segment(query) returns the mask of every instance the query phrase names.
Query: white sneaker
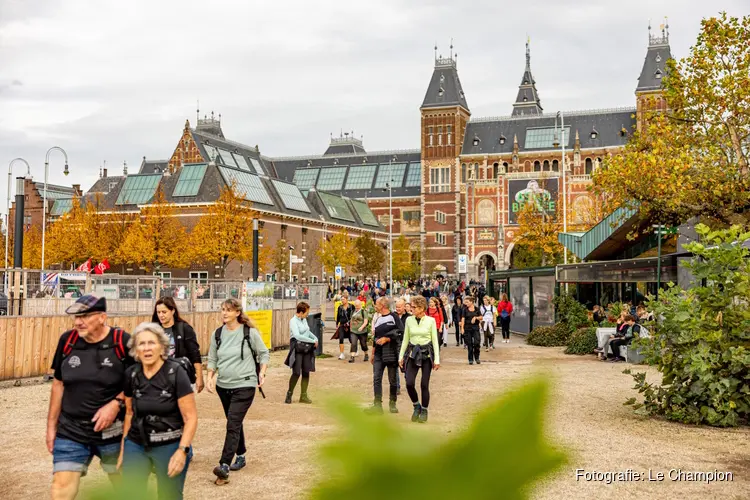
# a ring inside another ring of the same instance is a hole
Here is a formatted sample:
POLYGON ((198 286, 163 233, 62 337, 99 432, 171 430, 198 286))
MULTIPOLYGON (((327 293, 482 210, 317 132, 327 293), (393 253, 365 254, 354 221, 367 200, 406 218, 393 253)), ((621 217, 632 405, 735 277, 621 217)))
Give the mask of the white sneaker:
POLYGON ((342 352, 338 358, 340 360, 344 360, 345 358, 344 352, 343 354, 342 352))
POLYGON ((489 347, 488 347, 484 350, 487 352, 489 352, 489 347))

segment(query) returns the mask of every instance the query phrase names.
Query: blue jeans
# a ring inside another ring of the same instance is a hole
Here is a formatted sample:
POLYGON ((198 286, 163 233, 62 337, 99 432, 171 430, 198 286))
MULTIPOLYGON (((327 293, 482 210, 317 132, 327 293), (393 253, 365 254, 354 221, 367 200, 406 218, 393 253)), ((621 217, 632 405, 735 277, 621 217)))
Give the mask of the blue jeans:
POLYGON ((88 468, 94 456, 99 457, 102 468, 106 474, 113 474, 117 472, 116 467, 120 451, 120 442, 104 445, 87 445, 59 436, 55 438, 53 452, 53 474, 57 472, 80 472, 82 476, 85 476, 88 468))
POLYGON ((158 498, 170 500, 183 498, 183 489, 189 465, 193 455, 192 448, 186 459, 185 466, 181 474, 171 479, 168 475, 169 462, 172 456, 179 448, 179 442, 156 446, 152 446, 148 452, 143 446, 126 439, 124 445, 124 452, 122 468, 123 483, 134 498, 145 498, 148 478, 153 468, 157 479, 157 486, 158 498))

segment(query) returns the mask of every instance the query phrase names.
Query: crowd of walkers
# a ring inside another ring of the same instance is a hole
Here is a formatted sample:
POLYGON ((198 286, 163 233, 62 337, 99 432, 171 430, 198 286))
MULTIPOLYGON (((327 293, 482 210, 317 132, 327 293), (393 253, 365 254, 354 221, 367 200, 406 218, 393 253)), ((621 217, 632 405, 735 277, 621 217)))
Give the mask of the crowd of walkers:
MULTIPOLYGON (((198 426, 195 394, 205 390, 218 396, 226 418, 225 440, 213 471, 218 484, 246 466, 247 445, 242 424, 258 393, 262 395, 270 353, 253 322, 242 310, 240 301, 228 298, 221 306, 222 322, 209 338, 207 368, 204 374, 198 338, 193 327, 182 318, 172 297, 161 297, 156 303, 151 322, 139 324, 131 334, 109 324, 105 298, 85 294, 65 311, 73 317, 73 328, 61 334, 51 367, 54 372, 48 413, 46 442, 53 459, 52 499, 74 499, 92 460, 96 456, 115 487, 125 483, 135 497, 145 496, 149 475, 155 475, 159 499, 180 499, 193 455, 192 443, 198 426)), ((332 297, 340 302, 335 317, 340 359, 345 360, 345 341, 350 341, 348 361, 353 364, 361 353, 373 369, 373 403, 365 410, 372 414, 383 414, 383 377, 387 372, 389 413, 397 413, 403 373, 406 392, 413 405, 412 422, 427 423, 432 372, 439 370, 441 350, 447 348, 452 328, 457 346, 466 348, 470 364, 480 364, 481 336, 485 337, 485 350, 494 349, 494 330, 499 316, 504 339, 508 339, 503 315, 513 312, 507 299, 496 304, 479 285, 436 280, 422 283, 399 283, 400 296, 390 298, 378 283, 367 282, 341 289, 332 297)), ((301 384, 299 403, 312 404, 308 391, 318 340, 306 320, 311 306, 301 301, 289 323, 290 347, 285 363, 291 370, 285 402, 291 405, 296 387, 301 384)))

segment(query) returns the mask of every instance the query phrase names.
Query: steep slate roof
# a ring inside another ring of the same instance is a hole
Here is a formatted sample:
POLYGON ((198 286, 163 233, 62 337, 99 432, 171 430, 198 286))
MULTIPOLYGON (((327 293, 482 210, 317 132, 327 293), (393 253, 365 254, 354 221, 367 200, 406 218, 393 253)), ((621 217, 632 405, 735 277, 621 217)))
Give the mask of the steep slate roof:
POLYGON ((144 157, 138 173, 140 174, 144 174, 163 173, 168 167, 169 160, 148 160, 144 157))
MULTIPOLYGON (((70 198, 74 195, 74 191, 72 187, 60 186, 47 183, 47 199, 52 200, 60 198, 70 198)), ((38 192, 40 197, 43 197, 44 193, 44 182, 34 182, 35 188, 38 192)))
POLYGON ((667 60, 672 58, 668 37, 668 25, 662 27, 662 36, 650 34, 651 28, 649 24, 649 45, 640 76, 639 77, 636 92, 650 91, 660 89, 662 85, 662 77, 666 75, 666 64, 667 60))
POLYGON ((458 105, 468 110, 469 109, 457 72, 456 60, 451 56, 451 58, 436 58, 434 71, 423 102, 421 108, 441 107, 458 105))
POLYGON ((353 154, 366 153, 361 139, 357 139, 352 132, 350 137, 349 133, 343 134, 337 138, 331 137, 331 141, 329 146, 323 155, 330 155, 353 154))
POLYGON ((541 115, 543 112, 535 85, 535 81, 531 73, 530 66, 530 53, 529 42, 527 39, 526 48, 526 64, 524 72, 514 105, 513 106, 512 116, 535 115, 541 115))
MULTIPOLYGON (((246 163, 251 166, 254 171, 256 168, 253 160, 259 164, 262 171, 256 173, 273 177, 277 176, 272 165, 267 164, 262 157, 257 147, 253 147, 240 143, 228 140, 224 138, 222 132, 221 137, 206 132, 202 132, 197 129, 191 129, 192 136, 198 147, 201 154, 206 161, 212 161, 221 162, 208 153, 213 148, 217 148, 243 157, 246 163)), ((230 162, 229 166, 236 168, 236 163, 230 162)))
MULTIPOLYGON (((555 116, 546 116, 515 116, 472 119, 468 124, 461 155, 513 153, 514 137, 518 139, 519 152, 530 151, 540 151, 546 148, 525 148, 527 129, 555 126, 555 116), (505 138, 504 144, 499 143, 501 136, 505 138), (479 140, 475 146, 475 139, 479 140)), ((570 132, 566 136, 566 150, 574 147, 576 130, 579 134, 580 145, 582 149, 625 145, 634 130, 636 121, 634 116, 636 109, 632 108, 606 109, 563 113, 566 130, 570 126, 570 132), (596 139, 591 139, 591 133, 596 130, 596 139), (627 133, 622 133, 623 127, 627 133)))

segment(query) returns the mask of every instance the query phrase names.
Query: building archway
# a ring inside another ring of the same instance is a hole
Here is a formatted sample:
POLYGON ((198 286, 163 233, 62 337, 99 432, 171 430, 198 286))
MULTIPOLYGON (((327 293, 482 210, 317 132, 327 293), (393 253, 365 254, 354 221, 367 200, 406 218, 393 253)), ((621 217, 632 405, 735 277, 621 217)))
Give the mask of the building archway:
POLYGON ((487 276, 488 271, 493 271, 497 269, 498 265, 498 258, 494 253, 488 251, 482 252, 476 256, 475 261, 478 273, 477 274, 480 280, 486 283, 488 275, 487 276))
POLYGON ((507 247, 505 251, 504 262, 505 268, 508 269, 511 267, 511 258, 512 254, 515 244, 515 242, 511 242, 507 247))

